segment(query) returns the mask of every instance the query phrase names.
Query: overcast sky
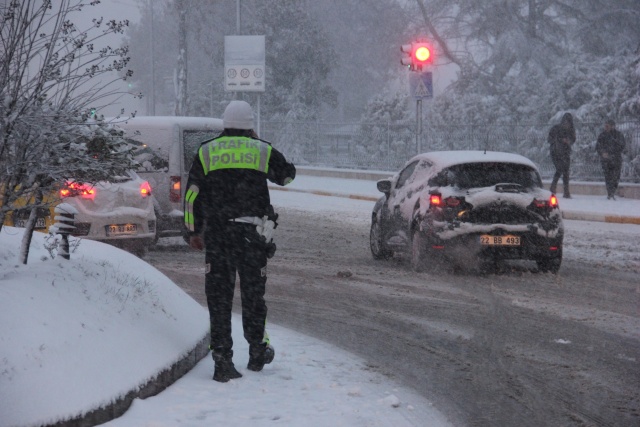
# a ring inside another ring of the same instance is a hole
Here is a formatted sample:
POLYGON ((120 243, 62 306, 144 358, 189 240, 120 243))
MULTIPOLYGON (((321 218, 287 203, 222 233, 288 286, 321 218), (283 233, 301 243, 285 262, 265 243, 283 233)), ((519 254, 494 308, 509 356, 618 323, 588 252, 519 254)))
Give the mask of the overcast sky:
MULTIPOLYGON (((149 1, 147 0, 101 0, 100 4, 93 6, 85 6, 83 10, 69 17, 81 28, 87 28, 94 18, 97 19, 103 17, 105 21, 113 19, 120 21, 126 19, 133 23, 139 22, 140 16, 138 4, 142 1, 149 1)), ((127 95, 111 106, 101 111, 105 116, 114 116, 119 114, 121 109, 124 108, 127 115, 134 111, 142 111, 146 101, 135 99, 131 96, 127 95)), ((111 47, 119 46, 122 40, 121 36, 112 35, 104 39, 104 43, 113 46, 111 47)), ((118 83, 120 90, 126 90, 126 83, 120 80, 118 83)))

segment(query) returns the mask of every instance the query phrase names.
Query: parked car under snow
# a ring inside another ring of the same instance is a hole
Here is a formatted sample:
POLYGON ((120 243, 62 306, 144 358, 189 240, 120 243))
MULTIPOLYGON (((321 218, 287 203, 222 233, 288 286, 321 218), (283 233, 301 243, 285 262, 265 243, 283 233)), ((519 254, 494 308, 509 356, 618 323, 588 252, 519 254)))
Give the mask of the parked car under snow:
MULTIPOLYGON (((106 242, 130 251, 142 257, 156 241, 156 220, 152 190, 149 183, 132 170, 125 175, 112 177, 109 181, 101 181, 93 185, 72 181, 67 182, 56 191, 46 194, 43 203, 44 207, 37 208, 37 218, 34 230, 46 232, 55 222, 55 206, 62 202, 69 204, 76 210, 74 228, 71 234, 78 237, 106 242)), ((9 214, 5 222, 6 225, 24 227, 31 211, 27 209, 19 209, 9 214)))
POLYGON ((396 176, 378 181, 377 187, 384 194, 373 208, 370 236, 371 251, 375 259, 389 258, 395 253, 408 254, 413 269, 420 271, 447 261, 455 266, 469 266, 471 261, 482 268, 492 267, 500 260, 519 259, 536 261, 539 271, 557 273, 561 264, 564 229, 556 195, 543 188, 538 169, 532 161, 520 155, 498 152, 472 151, 444 151, 420 154, 409 160, 396 176))

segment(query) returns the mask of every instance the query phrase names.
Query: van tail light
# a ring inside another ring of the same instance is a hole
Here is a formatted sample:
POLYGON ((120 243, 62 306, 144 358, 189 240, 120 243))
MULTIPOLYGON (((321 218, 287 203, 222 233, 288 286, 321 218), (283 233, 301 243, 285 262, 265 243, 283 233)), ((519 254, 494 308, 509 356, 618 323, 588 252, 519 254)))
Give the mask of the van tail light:
POLYGON ((179 176, 171 176, 170 179, 170 191, 169 198, 171 202, 180 202, 181 196, 181 177, 179 176))
POLYGON ((143 198, 151 195, 152 191, 151 187, 148 181, 144 181, 140 186, 140 193, 143 198))
POLYGON ((76 182, 67 182, 65 187, 61 188, 59 192, 61 198, 72 197, 80 196, 85 199, 89 199, 93 200, 95 197, 96 191, 94 187, 90 185, 76 182))

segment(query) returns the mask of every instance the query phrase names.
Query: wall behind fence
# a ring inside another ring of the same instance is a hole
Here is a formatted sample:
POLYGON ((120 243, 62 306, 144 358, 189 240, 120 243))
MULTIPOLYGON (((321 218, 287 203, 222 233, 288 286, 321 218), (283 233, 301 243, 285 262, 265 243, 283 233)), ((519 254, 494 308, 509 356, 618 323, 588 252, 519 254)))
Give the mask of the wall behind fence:
MULTIPOLYGON (((330 167, 368 169, 395 171, 401 167, 407 160, 418 152, 418 144, 422 151, 455 150, 473 149, 511 152, 526 156, 537 164, 544 179, 553 176, 554 168, 550 158, 547 140, 549 126, 520 125, 508 125, 425 127, 420 139, 415 138, 415 122, 393 123, 330 123, 308 122, 262 122, 261 137, 269 141, 297 164, 330 167)), ((604 127, 601 123, 576 123, 577 140, 573 147, 572 156, 571 175, 573 180, 602 181, 603 176, 599 159, 595 150, 597 137, 604 127)), ((624 135, 626 142, 621 181, 626 182, 640 182, 640 122, 622 122, 616 126, 624 135)))

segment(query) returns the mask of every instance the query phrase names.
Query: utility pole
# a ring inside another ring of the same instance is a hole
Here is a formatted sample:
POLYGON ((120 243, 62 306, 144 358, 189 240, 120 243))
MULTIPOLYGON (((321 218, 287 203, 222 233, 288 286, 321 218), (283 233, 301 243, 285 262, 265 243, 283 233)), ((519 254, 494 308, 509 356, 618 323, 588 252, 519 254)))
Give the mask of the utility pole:
POLYGON ((240 31, 241 21, 240 16, 241 4, 241 0, 236 0, 236 13, 237 17, 236 22, 236 34, 239 35, 240 35, 240 31))
POLYGON ((155 50, 155 46, 154 15, 154 9, 153 2, 150 0, 148 4, 150 9, 151 23, 150 35, 151 73, 151 82, 150 95, 148 101, 149 106, 148 109, 148 115, 155 116, 155 50))
POLYGON ((187 7, 184 0, 177 0, 176 5, 179 18, 178 27, 179 27, 178 42, 178 57, 176 73, 174 77, 175 94, 176 98, 175 111, 175 116, 183 116, 187 115, 188 102, 187 79, 188 72, 187 63, 187 34, 186 19, 187 7))

